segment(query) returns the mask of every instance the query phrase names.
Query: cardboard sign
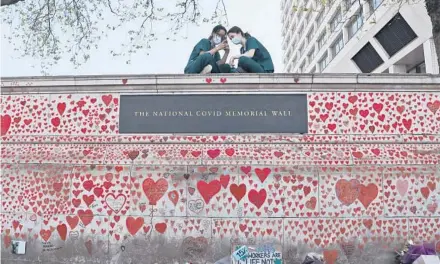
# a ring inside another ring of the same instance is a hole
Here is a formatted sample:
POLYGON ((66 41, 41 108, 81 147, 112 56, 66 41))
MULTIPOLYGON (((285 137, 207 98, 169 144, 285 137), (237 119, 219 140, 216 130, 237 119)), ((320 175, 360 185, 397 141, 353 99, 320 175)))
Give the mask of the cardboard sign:
POLYGON ((232 264, 282 264, 282 256, 281 249, 279 246, 273 247, 275 246, 265 247, 267 246, 262 247, 242 246, 236 246, 232 254, 233 256, 232 260, 232 264))
POLYGON ((243 246, 239 248, 232 254, 232 255, 235 260, 245 260, 249 254, 247 246, 243 246))

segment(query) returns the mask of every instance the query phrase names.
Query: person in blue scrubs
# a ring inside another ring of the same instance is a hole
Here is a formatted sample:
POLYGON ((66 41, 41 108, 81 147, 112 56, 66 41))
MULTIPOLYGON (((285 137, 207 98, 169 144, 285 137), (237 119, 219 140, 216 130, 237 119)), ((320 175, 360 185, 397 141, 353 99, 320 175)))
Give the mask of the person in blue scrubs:
POLYGON ((229 63, 232 67, 238 58, 238 67, 235 71, 240 73, 244 72, 251 73, 274 73, 274 67, 271 56, 268 51, 256 38, 251 36, 249 33, 244 33, 239 27, 235 26, 228 30, 228 36, 231 41, 236 45, 243 45, 240 51, 241 55, 232 56, 229 63))
POLYGON ((225 63, 229 54, 229 48, 226 36, 227 29, 219 24, 218 26, 214 27, 210 36, 199 41, 195 46, 192 51, 189 59, 184 71, 185 74, 196 74, 221 73, 229 73, 231 70, 229 65, 225 63), (224 49, 224 54, 222 58, 220 56, 219 51, 224 49))

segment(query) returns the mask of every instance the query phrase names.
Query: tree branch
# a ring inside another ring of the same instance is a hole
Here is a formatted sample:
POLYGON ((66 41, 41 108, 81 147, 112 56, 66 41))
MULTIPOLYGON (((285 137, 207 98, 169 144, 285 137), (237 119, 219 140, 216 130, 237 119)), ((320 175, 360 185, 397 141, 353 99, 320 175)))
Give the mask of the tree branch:
MULTIPOLYGON (((224 0, 217 0, 217 5, 213 13, 201 11, 200 0, 174 0, 170 1, 148 0, 134 0, 130 1, 118 0, 94 0, 90 1, 72 0, 1 0, 2 5, 12 5, 21 1, 23 2, 13 8, 2 9, 2 17, 3 23, 10 25, 12 29, 7 37, 15 50, 25 56, 37 58, 41 61, 42 73, 46 74, 48 69, 56 64, 60 59, 67 58, 76 67, 87 61, 93 53, 92 49, 99 49, 100 41, 111 34, 120 34, 120 50, 116 47, 109 47, 109 53, 113 56, 130 56, 136 52, 151 49, 150 43, 156 41, 161 33, 156 31, 156 23, 171 25, 169 29, 176 38, 185 24, 191 24, 223 22, 227 15, 224 0)), ((170 39, 170 33, 165 38, 170 39)))

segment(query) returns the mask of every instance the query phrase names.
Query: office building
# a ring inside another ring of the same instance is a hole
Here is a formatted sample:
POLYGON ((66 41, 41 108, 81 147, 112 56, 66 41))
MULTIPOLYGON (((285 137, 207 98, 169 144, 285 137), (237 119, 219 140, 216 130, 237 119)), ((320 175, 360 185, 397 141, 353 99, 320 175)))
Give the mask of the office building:
POLYGON ((317 72, 330 73, 428 73, 439 74, 439 68, 432 35, 432 23, 425 7, 424 1, 416 0, 412 3, 387 0, 328 0, 323 4, 321 0, 283 0, 281 4, 283 25, 282 29, 285 72, 292 73, 313 73, 317 72))

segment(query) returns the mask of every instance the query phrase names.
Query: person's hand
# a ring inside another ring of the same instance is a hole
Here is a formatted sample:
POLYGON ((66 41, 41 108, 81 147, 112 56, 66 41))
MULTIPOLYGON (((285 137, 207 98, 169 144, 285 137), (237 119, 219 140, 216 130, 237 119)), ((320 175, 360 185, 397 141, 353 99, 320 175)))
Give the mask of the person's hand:
POLYGON ((232 56, 230 59, 229 64, 232 66, 234 66, 235 60, 239 58, 236 56, 232 56))
POLYGON ((228 40, 223 40, 225 41, 221 42, 225 44, 224 50, 226 51, 224 52, 229 52, 230 50, 229 45, 227 41, 228 40))
POLYGON ((217 46, 216 45, 217 50, 224 50, 227 46, 229 50, 228 43, 226 42, 227 43, 223 42, 221 43, 217 46))

